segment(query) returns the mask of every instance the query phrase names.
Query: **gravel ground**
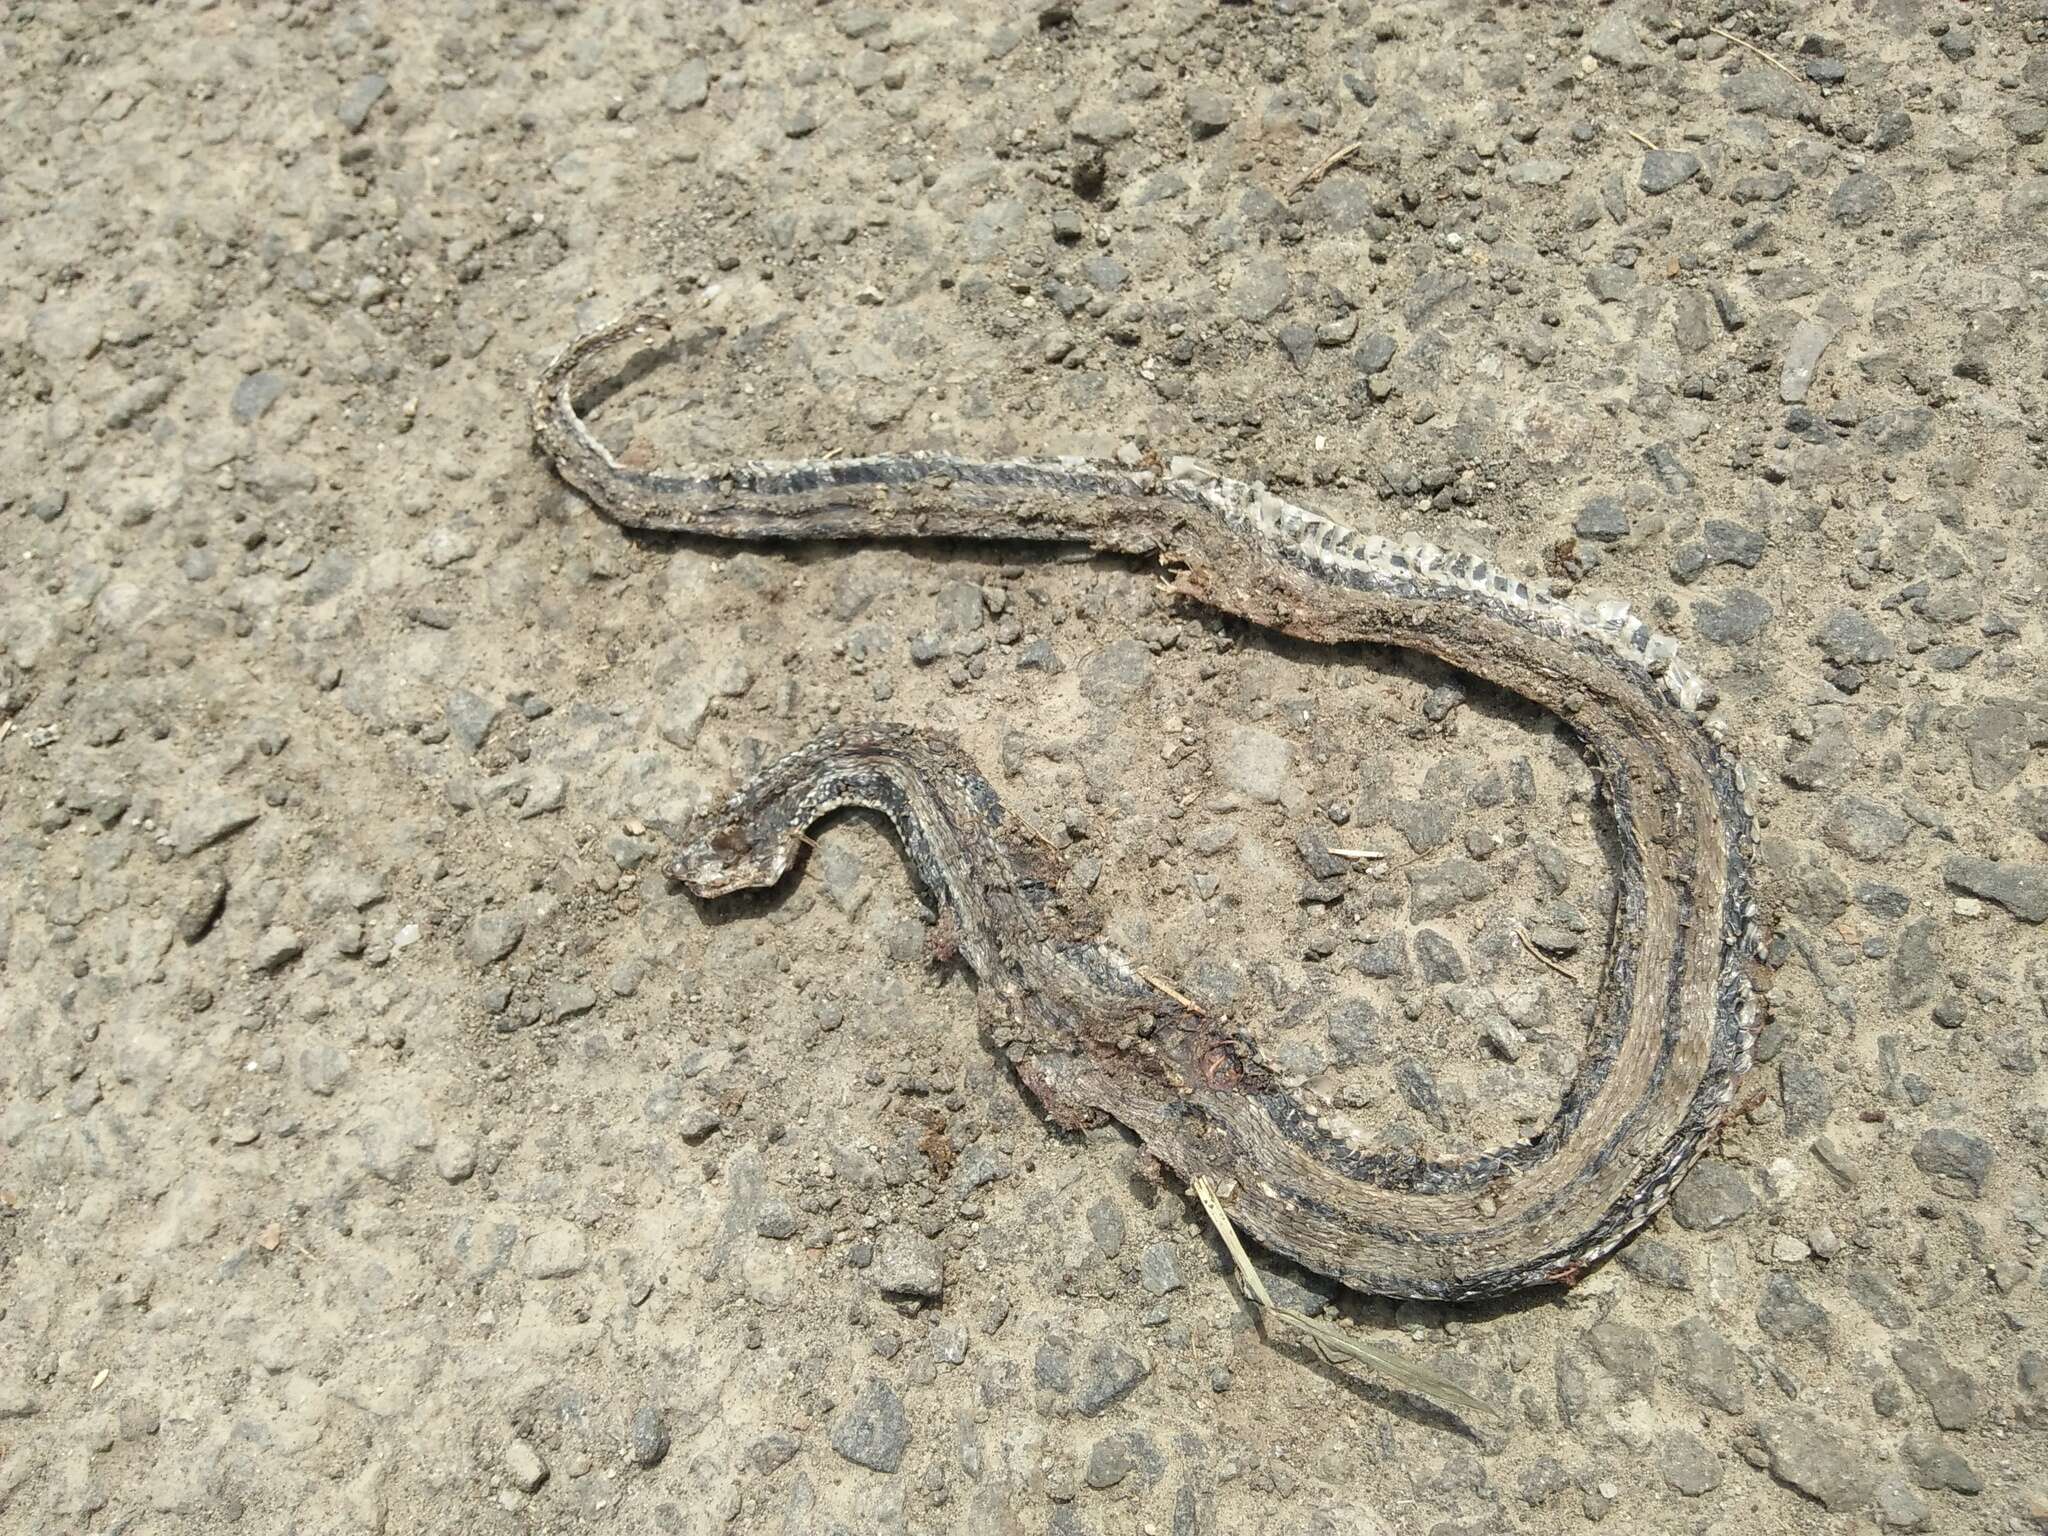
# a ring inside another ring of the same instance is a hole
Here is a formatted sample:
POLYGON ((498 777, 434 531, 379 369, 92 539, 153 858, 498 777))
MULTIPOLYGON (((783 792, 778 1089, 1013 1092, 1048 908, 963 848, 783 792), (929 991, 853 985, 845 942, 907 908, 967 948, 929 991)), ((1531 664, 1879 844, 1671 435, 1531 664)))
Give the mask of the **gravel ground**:
POLYGON ((1702 7, 1077 0, 1073 3, 91 4, 12 0, 0 40, 0 1511, 7 1531, 1235 1532, 2024 1531, 2048 1523, 2048 1097, 2048 724, 2043 341, 2048 329, 2048 8, 1910 0, 1702 7), (1117 1131, 1056 1132, 977 1038, 971 979, 934 961, 928 917, 882 830, 842 819, 788 891, 699 908, 656 871, 675 829, 754 767, 838 717, 945 725, 1090 879, 1127 952, 1248 1028, 1384 1140, 1455 1150, 1530 1132, 1573 1071, 1608 920, 1604 822, 1583 764, 1547 718, 1460 676, 1392 654, 1296 648, 1175 602, 1141 566, 971 545, 765 551, 622 536, 554 480, 528 444, 526 382, 576 328, 652 297, 684 317, 679 354, 626 383, 599 417, 617 448, 652 462, 897 448, 1196 458, 1367 526, 1490 551, 1531 578, 1629 599, 1682 639, 1760 780, 1773 985, 1751 1105, 1650 1230, 1577 1288, 1474 1309, 1359 1299, 1276 1265, 1273 1282, 1497 1401, 1504 1425, 1472 1427, 1259 1339, 1195 1210, 1117 1131), (1378 870, 1333 871, 1318 850, 1336 838, 1388 854, 1378 870))

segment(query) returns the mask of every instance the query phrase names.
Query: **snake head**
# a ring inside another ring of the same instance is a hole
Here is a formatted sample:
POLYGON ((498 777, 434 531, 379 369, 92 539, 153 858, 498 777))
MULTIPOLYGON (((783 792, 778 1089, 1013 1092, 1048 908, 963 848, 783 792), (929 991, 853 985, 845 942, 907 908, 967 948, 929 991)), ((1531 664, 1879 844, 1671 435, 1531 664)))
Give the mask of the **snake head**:
POLYGON ((713 898, 741 890, 763 888, 775 884, 788 868, 792 849, 776 841, 761 842, 737 820, 726 816, 704 827, 669 860, 663 871, 701 898, 713 898))

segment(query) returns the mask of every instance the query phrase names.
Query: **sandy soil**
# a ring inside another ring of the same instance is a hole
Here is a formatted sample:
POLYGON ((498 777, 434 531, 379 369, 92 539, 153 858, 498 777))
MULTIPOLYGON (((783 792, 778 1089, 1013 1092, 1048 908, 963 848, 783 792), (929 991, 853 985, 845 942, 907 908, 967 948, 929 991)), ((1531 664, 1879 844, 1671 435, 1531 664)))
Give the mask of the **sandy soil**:
POLYGON ((2048 10, 1892 0, 1747 8, 1079 0, 1071 4, 13 3, 0 33, 0 1527, 16 1532, 419 1531, 1314 1533, 2021 1531, 2048 1523, 2043 1031, 2048 995, 2048 495, 2042 481, 2048 282, 2048 10), (1188 455, 1358 523, 1487 550, 1531 578, 1628 599, 1682 639, 1760 781, 1774 982, 1752 1106, 1650 1231, 1574 1291, 1455 1309, 1354 1297, 1276 1264, 1274 1282, 1498 1402, 1503 1425, 1474 1427, 1260 1340, 1195 1209, 1118 1131, 1056 1132, 977 1036, 972 979, 929 962, 929 916, 883 829, 843 819, 787 891, 701 908, 657 873, 688 817, 833 719, 914 719, 957 731, 1014 805, 1092 875, 1118 941, 1395 1143, 1476 1147, 1540 1126, 1577 1060, 1611 896, 1593 781, 1550 719, 1401 655, 1304 650, 1175 602, 1141 566, 974 545, 761 551, 622 535, 554 479, 529 446, 527 382, 575 329, 652 298, 684 317, 684 357, 629 382, 601 412, 609 440, 654 462, 879 450, 1188 455), (1312 850, 1338 836, 1388 859, 1330 880, 1312 850), (1516 930, 1545 930, 1569 977, 1533 959, 1516 930))

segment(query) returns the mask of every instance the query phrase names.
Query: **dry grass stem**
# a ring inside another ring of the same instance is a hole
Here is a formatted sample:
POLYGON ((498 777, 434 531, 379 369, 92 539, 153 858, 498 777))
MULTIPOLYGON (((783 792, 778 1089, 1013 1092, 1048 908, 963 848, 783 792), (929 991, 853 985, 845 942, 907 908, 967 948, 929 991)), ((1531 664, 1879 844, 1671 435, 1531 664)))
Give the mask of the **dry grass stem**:
POLYGON ((1348 143, 1334 151, 1301 176, 1289 189, 1290 197, 1323 178, 1331 170, 1362 148, 1362 139, 1348 143))
POLYGON ((1525 930, 1518 926, 1515 930, 1520 941, 1529 954, 1539 962, 1576 985, 1578 981, 1576 974, 1542 952, 1529 938, 1525 930))
POLYGON ((1250 1260, 1216 1192, 1206 1177, 1197 1177, 1192 1187, 1230 1254, 1247 1297, 1259 1308, 1263 1318, 1285 1324, 1301 1335, 1324 1363, 1334 1365, 1348 1359, 1396 1386, 1471 1418, 1497 1419, 1496 1410, 1437 1373, 1383 1349, 1356 1340, 1294 1309, 1275 1304, 1250 1260))
POLYGON ((1206 1017, 1206 1011, 1167 982, 1151 972, 1138 968, 1135 973, 1147 983, 1170 998, 1188 1012, 1198 1017, 1206 1017))
POLYGON ((1772 55, 1753 43, 1719 26, 1709 27, 1711 32, 1747 50, 1773 67, 1781 71, 1796 82, 1804 83, 1799 75, 1772 55))

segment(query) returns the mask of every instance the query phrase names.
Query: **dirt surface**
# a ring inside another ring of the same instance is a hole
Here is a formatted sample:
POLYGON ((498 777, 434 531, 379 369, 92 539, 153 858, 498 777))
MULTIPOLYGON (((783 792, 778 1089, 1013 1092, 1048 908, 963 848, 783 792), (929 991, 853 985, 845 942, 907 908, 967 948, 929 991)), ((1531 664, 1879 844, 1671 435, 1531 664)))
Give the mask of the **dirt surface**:
POLYGON ((2048 12, 1893 0, 1739 10, 1336 3, 758 4, 15 4, 0 38, 0 1526, 9 1531, 1314 1532, 2029 1530, 2048 1520, 2043 1046, 2048 863, 2043 332, 2048 332, 2048 12), (1403 656, 1294 648, 1176 602, 1144 567, 981 545, 760 551, 621 535, 554 480, 528 444, 526 387, 574 330, 653 297, 682 316, 684 345, 600 408, 607 440, 650 463, 894 448, 1195 458, 1361 525, 1491 551, 1527 577, 1628 599, 1682 639, 1759 781, 1773 992, 1749 1109, 1648 1232, 1574 1290, 1463 1310, 1361 1298, 1275 1265, 1275 1285, 1498 1402, 1502 1424, 1469 1426, 1258 1337, 1195 1207, 1115 1130, 1057 1132, 977 1036, 975 1000, 881 828, 840 820, 787 891, 700 908, 657 871, 689 815, 833 719, 904 718, 957 731, 1013 804, 1090 875, 1128 953, 1247 1029, 1383 1140, 1449 1151, 1531 1133, 1573 1071, 1608 922, 1602 814, 1569 737, 1521 703, 1403 656), (1332 872, 1318 847, 1384 853, 1332 872))

